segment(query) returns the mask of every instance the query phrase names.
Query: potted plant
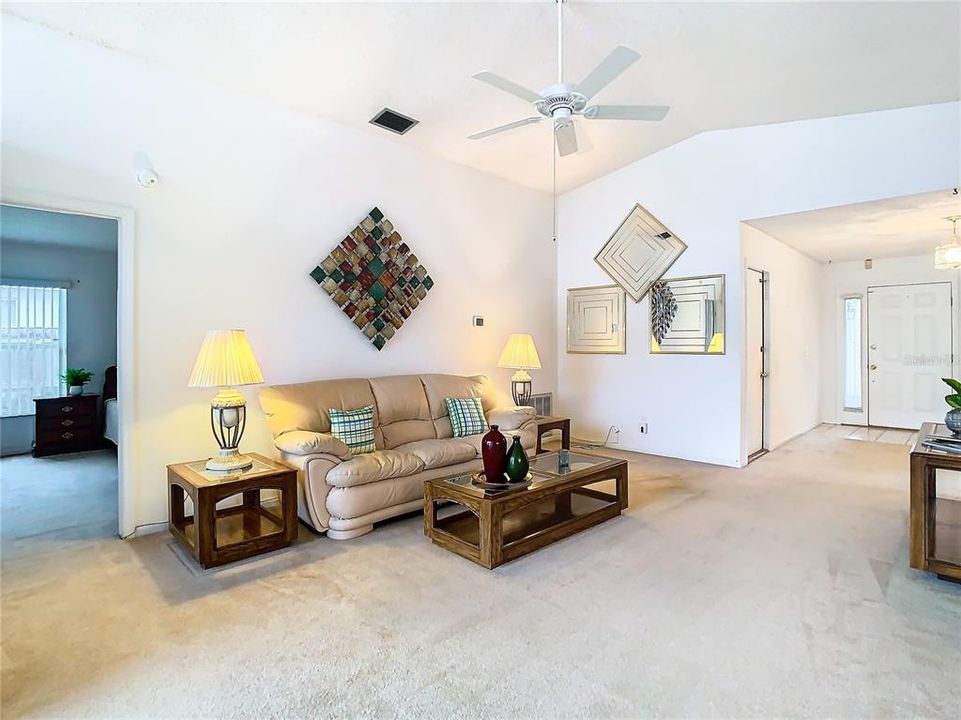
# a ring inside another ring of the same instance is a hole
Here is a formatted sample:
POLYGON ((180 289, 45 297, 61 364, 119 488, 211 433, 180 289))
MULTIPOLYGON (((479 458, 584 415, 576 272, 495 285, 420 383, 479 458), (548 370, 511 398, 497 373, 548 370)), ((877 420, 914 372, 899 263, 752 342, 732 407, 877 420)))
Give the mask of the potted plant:
POLYGON ((947 413, 945 417, 945 425, 955 434, 961 434, 961 381, 949 378, 942 378, 945 383, 949 385, 954 392, 944 397, 946 401, 951 408, 947 413))
POLYGON ((83 386, 92 379, 93 373, 82 368, 78 369, 72 368, 67 368, 61 378, 68 387, 68 394, 72 396, 83 394, 83 386))

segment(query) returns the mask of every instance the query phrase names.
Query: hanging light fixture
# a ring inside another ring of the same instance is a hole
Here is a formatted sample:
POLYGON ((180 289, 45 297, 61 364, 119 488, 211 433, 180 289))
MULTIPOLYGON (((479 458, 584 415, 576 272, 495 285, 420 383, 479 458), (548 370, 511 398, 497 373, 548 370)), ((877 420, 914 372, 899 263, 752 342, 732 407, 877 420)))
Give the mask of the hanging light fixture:
POLYGON ((961 237, 959 237, 958 225, 958 221, 961 220, 961 216, 953 216, 945 218, 953 224, 952 238, 951 242, 937 247, 935 251, 935 265, 936 269, 947 270, 961 268, 961 237))

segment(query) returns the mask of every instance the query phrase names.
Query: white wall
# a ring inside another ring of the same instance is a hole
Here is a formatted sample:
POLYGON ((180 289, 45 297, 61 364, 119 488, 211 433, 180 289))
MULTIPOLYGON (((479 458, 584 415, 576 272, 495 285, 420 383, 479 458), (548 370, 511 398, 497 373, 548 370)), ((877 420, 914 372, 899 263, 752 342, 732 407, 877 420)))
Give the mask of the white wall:
POLYGON ((762 231, 743 223, 741 235, 744 266, 768 272, 767 352, 768 376, 766 381, 767 449, 773 449, 819 424, 820 418, 818 399, 820 383, 820 266, 817 262, 762 231))
MULTIPOLYGON (((207 404, 213 391, 188 389, 185 383, 206 329, 245 327, 268 383, 430 371, 491 374, 507 391, 511 372, 494 366, 510 332, 533 333, 544 368, 534 374, 536 391, 555 390, 555 279, 550 197, 385 141, 380 130, 357 131, 260 100, 235 95, 121 54, 4 16, 3 29, 3 189, 20 188, 131 206, 136 210, 135 292, 136 350, 133 366, 119 370, 135 373, 135 520, 142 523, 166 519, 165 464, 207 456, 213 450, 207 404), (378 353, 307 274, 375 204, 387 214, 437 283, 396 337, 378 353), (142 190, 134 181, 135 154, 147 153, 162 180, 154 190, 142 190), (471 315, 486 315, 485 328, 471 327, 471 315)), ((244 450, 268 452, 271 447, 258 405, 253 400, 244 450)))
MULTIPOLYGON (((961 271, 947 271, 934 269, 933 248, 930 253, 913 257, 874 259, 870 270, 866 270, 862 261, 822 264, 820 299, 820 325, 823 339, 820 358, 822 382, 820 397, 821 415, 826 422, 857 424, 867 424, 867 411, 857 413, 843 410, 840 383, 842 359, 841 352, 841 321, 842 315, 841 298, 845 295, 861 295, 864 299, 863 324, 867 323, 866 291, 868 286, 949 281, 953 283, 955 327, 954 334, 954 376, 961 374, 961 365, 958 361, 961 338, 961 315, 958 311, 961 300, 959 279, 961 271)), ((867 392, 866 376, 863 388, 867 392)))
MULTIPOLYGON (((102 389, 105 367, 116 364, 117 334, 117 253, 33 243, 21 243, 0 238, 0 260, 3 278, 46 280, 69 280, 74 284, 67 292, 67 367, 84 368, 95 374, 86 392, 99 393, 102 389)), ((34 416, 0 418, 0 455, 29 452, 34 438, 34 416)))
POLYGON ((558 361, 559 409, 572 415, 576 435, 602 437, 611 423, 621 427, 621 447, 640 451, 728 465, 743 463, 741 422, 743 374, 743 270, 740 247, 740 221, 749 219, 941 189, 961 183, 961 163, 959 103, 940 105, 701 134, 561 196, 559 207, 558 273, 558 361), (566 288, 612 283, 592 259, 635 202, 641 203, 690 246, 670 271, 669 277, 722 273, 727 276, 727 355, 720 357, 650 355, 647 350, 648 303, 628 304, 626 356, 567 355, 563 352, 566 321, 566 288), (646 418, 651 431, 641 436, 637 422, 646 418))

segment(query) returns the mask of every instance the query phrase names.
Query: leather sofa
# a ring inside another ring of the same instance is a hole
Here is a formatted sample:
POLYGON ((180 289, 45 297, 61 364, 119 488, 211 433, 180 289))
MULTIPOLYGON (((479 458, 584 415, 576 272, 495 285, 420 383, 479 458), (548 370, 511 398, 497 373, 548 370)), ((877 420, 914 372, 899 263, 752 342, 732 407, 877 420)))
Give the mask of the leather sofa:
POLYGON ((453 438, 445 398, 480 397, 489 424, 497 424, 506 436, 520 435, 523 446, 532 453, 537 436, 533 408, 501 403, 500 396, 490 379, 483 375, 470 377, 434 374, 357 379, 341 379, 262 387, 258 394, 280 460, 298 470, 298 514, 303 521, 334 539, 343 540, 369 533, 377 521, 422 509, 423 487, 425 479, 477 471, 482 467, 480 450, 483 433, 463 438, 453 438), (330 434, 329 409, 356 410, 373 404, 376 451, 353 455, 345 444, 330 434))

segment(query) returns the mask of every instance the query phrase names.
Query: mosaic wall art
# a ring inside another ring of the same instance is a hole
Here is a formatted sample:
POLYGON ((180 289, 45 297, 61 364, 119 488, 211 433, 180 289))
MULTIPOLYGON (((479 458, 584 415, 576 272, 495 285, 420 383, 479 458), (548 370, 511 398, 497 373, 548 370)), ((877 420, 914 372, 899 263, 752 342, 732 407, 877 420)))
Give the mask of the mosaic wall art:
POLYGON ((433 285, 433 280, 389 220, 376 206, 333 250, 323 261, 311 271, 310 275, 377 349, 381 350, 422 302, 433 285))

